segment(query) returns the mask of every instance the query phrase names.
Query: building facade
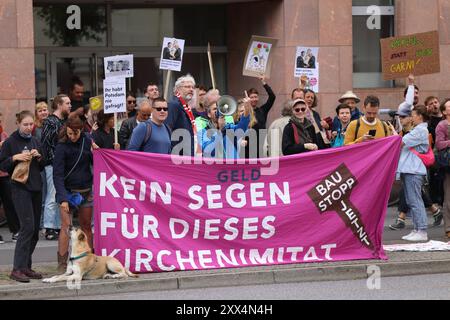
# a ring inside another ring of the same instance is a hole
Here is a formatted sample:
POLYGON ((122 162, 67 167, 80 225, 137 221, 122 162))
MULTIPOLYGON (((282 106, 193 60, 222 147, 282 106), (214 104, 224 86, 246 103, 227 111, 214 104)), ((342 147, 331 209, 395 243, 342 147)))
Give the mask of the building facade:
POLYGON ((421 90, 421 102, 430 94, 443 99, 450 96, 450 88, 447 83, 450 69, 450 0, 299 0, 231 1, 221 0, 115 1, 86 0, 69 2, 61 0, 34 1, 30 0, 0 0, 0 76, 2 85, 0 89, 0 107, 7 132, 14 130, 14 114, 23 109, 33 110, 36 100, 47 100, 58 93, 66 91, 73 76, 79 76, 85 84, 86 97, 102 94, 103 57, 112 55, 134 53, 135 75, 128 83, 130 89, 141 95, 148 82, 158 83, 161 90, 166 80, 166 73, 159 70, 159 61, 163 36, 186 39, 182 71, 172 76, 172 83, 177 76, 190 72, 200 84, 211 86, 207 56, 207 43, 211 43, 217 87, 223 92, 240 98, 246 88, 255 87, 263 94, 263 89, 258 79, 242 76, 242 67, 249 40, 254 35, 278 38, 278 43, 274 55, 270 84, 277 95, 276 103, 269 115, 269 123, 279 116, 282 105, 299 82, 294 76, 296 46, 319 47, 320 76, 319 111, 323 116, 333 116, 338 98, 348 90, 354 90, 362 99, 369 93, 379 95, 384 108, 396 108, 403 98, 404 80, 383 81, 381 75, 380 38, 439 30, 440 40, 441 73, 417 77, 417 84, 421 90), (367 22, 373 13, 371 5, 377 5, 380 15, 380 28, 368 29, 367 22), (80 28, 71 20, 78 9, 81 16, 80 28), (70 7, 75 2, 77 8, 70 7))

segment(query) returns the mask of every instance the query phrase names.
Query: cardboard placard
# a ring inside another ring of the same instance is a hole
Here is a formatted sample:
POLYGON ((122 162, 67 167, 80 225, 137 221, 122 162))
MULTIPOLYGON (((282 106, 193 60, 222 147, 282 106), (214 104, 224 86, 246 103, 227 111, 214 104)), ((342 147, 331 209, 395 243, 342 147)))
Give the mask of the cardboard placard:
POLYGON ((252 36, 246 54, 244 62, 243 71, 243 76, 257 77, 261 77, 263 74, 266 78, 270 78, 272 59, 273 55, 272 53, 276 44, 278 40, 273 38, 264 37, 256 36, 252 36))
POLYGON ((431 32, 421 33, 404 36, 381 39, 382 61, 382 70, 384 80, 391 80, 399 78, 406 78, 409 74, 420 75, 431 74, 440 72, 440 57, 439 34, 437 30, 431 32))

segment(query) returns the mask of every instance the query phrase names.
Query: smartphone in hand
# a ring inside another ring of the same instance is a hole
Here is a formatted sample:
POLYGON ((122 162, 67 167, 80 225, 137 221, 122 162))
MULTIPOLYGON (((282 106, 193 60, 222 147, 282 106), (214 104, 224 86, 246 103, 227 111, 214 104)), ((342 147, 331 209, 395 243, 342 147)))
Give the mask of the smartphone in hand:
POLYGON ((368 134, 373 137, 377 136, 376 135, 377 130, 373 129, 371 130, 370 130, 368 134))

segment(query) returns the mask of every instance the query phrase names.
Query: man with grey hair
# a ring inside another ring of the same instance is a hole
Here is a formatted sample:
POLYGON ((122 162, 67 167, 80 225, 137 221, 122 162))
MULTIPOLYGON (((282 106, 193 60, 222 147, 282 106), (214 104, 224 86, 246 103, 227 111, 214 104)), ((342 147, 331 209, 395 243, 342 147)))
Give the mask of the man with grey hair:
POLYGON ((282 147, 282 143, 283 131, 286 126, 289 122, 292 115, 292 111, 295 100, 287 100, 284 104, 281 113, 281 117, 273 121, 269 128, 265 139, 264 148, 264 155, 270 157, 283 157, 282 147))
POLYGON ((165 124, 171 129, 172 133, 178 129, 183 129, 190 135, 190 141, 183 141, 183 134, 179 139, 172 142, 172 147, 175 148, 175 146, 181 143, 187 147, 185 144, 190 143, 190 148, 184 148, 180 150, 179 155, 190 156, 194 156, 194 136, 197 132, 197 130, 193 113, 189 103, 193 96, 195 88, 195 79, 189 74, 188 74, 177 79, 174 88, 174 96, 168 105, 169 111, 169 115, 165 122, 165 124))
POLYGON ((118 134, 119 143, 122 150, 127 150, 129 142, 131 138, 133 131, 138 125, 139 123, 147 121, 151 117, 152 108, 150 102, 147 98, 138 98, 137 101, 138 101, 136 109, 137 111, 137 115, 133 117, 129 118, 122 122, 120 130, 118 134))

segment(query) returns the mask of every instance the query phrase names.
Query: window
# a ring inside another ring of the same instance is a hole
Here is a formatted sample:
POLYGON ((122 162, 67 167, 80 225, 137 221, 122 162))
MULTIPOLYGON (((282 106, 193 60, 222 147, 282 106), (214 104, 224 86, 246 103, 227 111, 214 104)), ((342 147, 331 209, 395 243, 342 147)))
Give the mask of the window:
POLYGON ((353 0, 353 6, 352 10, 353 18, 353 88, 368 88, 393 87, 393 81, 384 81, 382 75, 381 52, 380 39, 394 36, 394 0, 353 0), (368 22, 372 14, 369 7, 374 5, 380 8, 380 28, 369 29, 368 22))
POLYGON ((107 31, 106 20, 106 6, 87 4, 79 4, 81 29, 69 29, 68 23, 75 21, 71 18, 74 13, 67 13, 67 10, 70 5, 66 5, 42 5, 33 7, 33 14, 35 42, 35 47, 43 47, 47 46, 62 47, 95 46, 106 46, 107 31))
POLYGON ((160 47, 164 36, 173 37, 173 9, 145 8, 113 8, 111 13, 112 25, 112 46, 151 46, 160 47))

